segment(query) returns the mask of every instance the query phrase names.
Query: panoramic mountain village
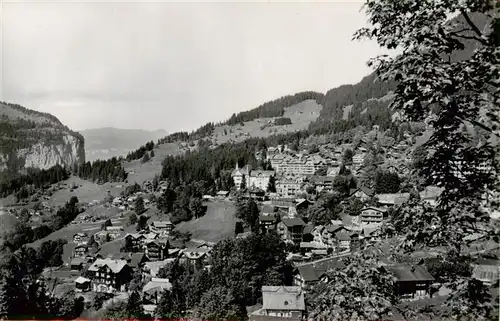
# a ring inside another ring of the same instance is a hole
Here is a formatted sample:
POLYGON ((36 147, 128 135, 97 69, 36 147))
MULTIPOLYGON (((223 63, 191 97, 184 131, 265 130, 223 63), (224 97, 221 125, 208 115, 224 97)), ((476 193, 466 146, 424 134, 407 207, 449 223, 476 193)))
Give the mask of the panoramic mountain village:
MULTIPOLYGON (((261 321, 279 319, 298 320, 307 318, 306 299, 309 291, 326 279, 326 271, 342 267, 342 259, 354 253, 365 243, 379 244, 380 257, 397 281, 397 294, 406 302, 438 299, 449 293, 449 289, 443 288, 428 270, 423 261, 437 254, 423 252, 413 264, 392 262, 388 257, 389 241, 380 237, 380 231, 393 209, 408 200, 411 192, 377 193, 374 188, 363 185, 363 177, 371 145, 381 133, 377 125, 356 144, 322 145, 300 152, 294 151, 285 145, 272 146, 256 151, 255 158, 269 166, 265 170, 244 164, 235 164, 231 174, 234 186, 231 190, 220 190, 213 194, 203 196, 203 204, 236 203, 250 199, 258 205, 259 212, 258 221, 259 230, 268 233, 275 232, 289 246, 287 260, 293 265, 293 285, 285 286, 262 285, 262 303, 248 311, 248 319, 261 321), (335 179, 344 171, 349 171, 358 183, 350 187, 344 203, 355 203, 354 209, 347 213, 339 213, 338 218, 317 224, 304 218, 304 214, 316 201, 312 195, 335 193, 335 179)), ((166 181, 147 181, 126 195, 114 195, 109 191, 99 199, 86 205, 86 210, 69 225, 82 227, 81 231, 70 235, 69 244, 65 246, 64 263, 61 267, 45 269, 40 279, 54 292, 73 290, 98 310, 117 300, 124 300, 134 291, 141 293, 140 302, 145 315, 154 316, 163 291, 171 289, 173 281, 164 272, 173 264, 189 264, 196 270, 211 270, 211 255, 215 242, 190 238, 189 233, 180 233, 167 215, 158 215, 157 201, 168 188, 166 181), (87 214, 93 206, 103 206, 114 215, 103 218, 87 214)), ((378 166, 388 172, 407 176, 413 161, 415 137, 407 134, 403 140, 383 149, 382 161, 378 166)), ((481 243, 475 248, 471 247, 477 258, 473 265, 474 277, 492 286, 498 281, 498 259, 488 255, 498 250, 481 243)), ((253 233, 243 220, 237 220, 233 238, 239 239, 248 237, 253 233)), ((419 192, 421 198, 433 206, 440 192, 440 188, 430 188, 419 192)), ((42 208, 29 214, 33 220, 51 207, 42 202, 42 208)))
MULTIPOLYGON (((375 71, 356 84, 339 86, 324 93, 302 92, 269 101, 251 110, 243 111, 220 123, 209 122, 192 132, 174 132, 118 157, 85 160, 85 136, 68 128, 53 115, 0 101, 0 320, 9 319, 173 319, 225 321, 458 320, 493 321, 499 317, 500 241, 498 130, 500 18, 492 1, 412 1, 366 0, 369 27, 358 30, 353 38, 375 40, 382 49, 403 49, 395 56, 385 55, 369 61, 375 71)), ((111 137, 102 152, 113 152, 119 139, 111 137)), ((187 111, 172 103, 168 118, 187 111)), ((232 88, 215 87, 217 96, 232 88)))

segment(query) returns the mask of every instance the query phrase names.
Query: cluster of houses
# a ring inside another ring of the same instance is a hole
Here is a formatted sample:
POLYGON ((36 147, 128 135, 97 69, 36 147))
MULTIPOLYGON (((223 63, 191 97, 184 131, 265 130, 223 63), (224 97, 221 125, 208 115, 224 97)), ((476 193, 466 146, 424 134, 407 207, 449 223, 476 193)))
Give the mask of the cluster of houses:
POLYGON ((153 221, 148 230, 127 234, 123 240, 127 247, 125 252, 115 253, 104 255, 92 249, 88 243, 89 237, 83 233, 78 233, 74 235, 73 241, 76 245, 74 249, 70 265, 71 270, 83 272, 75 281, 75 288, 77 292, 84 292, 89 291, 109 293, 126 292, 134 275, 140 274, 145 283, 143 291, 151 304, 156 304, 162 291, 171 287, 170 281, 159 277, 159 273, 162 267, 166 267, 177 259, 181 262, 191 263, 197 269, 210 268, 210 255, 213 244, 207 243, 198 244, 193 242, 187 249, 184 244, 167 236, 174 226, 169 221, 153 221))

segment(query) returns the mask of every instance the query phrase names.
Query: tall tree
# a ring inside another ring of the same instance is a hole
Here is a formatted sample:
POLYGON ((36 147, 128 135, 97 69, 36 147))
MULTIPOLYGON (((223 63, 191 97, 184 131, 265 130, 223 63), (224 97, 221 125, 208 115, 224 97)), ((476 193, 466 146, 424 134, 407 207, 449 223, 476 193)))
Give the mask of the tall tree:
POLYGON ((274 193, 276 193, 276 184, 274 175, 271 175, 269 178, 269 182, 267 188, 267 192, 274 193))
POLYGON ((137 215, 140 215, 144 213, 145 212, 144 199, 140 196, 138 196, 134 202, 135 208, 134 208, 137 215))
MULTIPOLYGON (((469 255, 466 251, 469 238, 498 241, 498 233, 491 224, 488 209, 499 209, 494 198, 484 204, 484 197, 489 193, 498 195, 498 146, 495 142, 499 134, 498 108, 500 101, 500 58, 499 49, 500 23, 496 1, 463 1, 443 0, 415 1, 367 0, 366 9, 372 26, 360 30, 355 37, 375 39, 380 46, 390 49, 399 48, 401 54, 394 57, 381 56, 371 61, 382 80, 395 80, 397 85, 391 107, 400 112, 408 121, 423 121, 426 116, 433 129, 430 139, 422 146, 425 156, 420 165, 419 173, 423 178, 422 186, 438 186, 444 188, 435 207, 431 207, 417 198, 412 199, 395 218, 395 230, 404 239, 397 249, 412 252, 419 248, 440 246, 446 248, 448 257, 454 260, 469 255), (471 128, 484 138, 483 144, 475 144, 470 132, 471 128), (458 17, 451 21, 447 19, 457 13, 458 17)), ((454 318, 485 319, 491 311, 491 298, 482 283, 466 275, 458 275, 444 285, 454 290, 445 303, 449 307, 447 316, 454 318)))

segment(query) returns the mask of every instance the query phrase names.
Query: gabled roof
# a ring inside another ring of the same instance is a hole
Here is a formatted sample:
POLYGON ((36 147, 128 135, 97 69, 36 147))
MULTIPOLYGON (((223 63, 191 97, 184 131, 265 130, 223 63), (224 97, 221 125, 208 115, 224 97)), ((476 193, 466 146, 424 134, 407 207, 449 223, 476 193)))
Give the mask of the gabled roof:
POLYGON ((263 304, 263 310, 281 310, 300 311, 304 311, 305 307, 304 294, 299 286, 262 286, 263 304))
POLYGON ((139 267, 139 265, 143 262, 146 257, 147 256, 143 253, 136 253, 132 254, 129 265, 132 267, 139 267))
POLYGON ((172 288, 172 284, 170 283, 168 279, 158 278, 153 278, 144 286, 143 291, 144 293, 153 292, 161 292, 165 290, 169 290, 172 288))
POLYGON ((91 282, 91 280, 87 278, 80 276, 75 280, 75 283, 84 284, 82 283, 87 283, 91 282))
POLYGON ((305 282, 314 282, 319 281, 321 277, 326 271, 326 270, 318 268, 313 267, 315 266, 309 265, 305 265, 297 267, 298 274, 299 273, 305 282))
POLYGON ((173 224, 169 221, 153 221, 152 224, 155 228, 167 228, 167 227, 172 225, 173 224))
POLYGON ((388 209, 382 208, 371 206, 367 206, 369 207, 364 207, 362 210, 362 212, 366 210, 373 210, 375 211, 384 213, 388 211, 386 210, 388 209))
POLYGON ((99 271, 100 268, 104 266, 108 266, 111 271, 116 274, 117 273, 121 272, 123 269, 127 264, 128 263, 124 260, 101 259, 100 259, 97 259, 91 266, 88 271, 95 271, 93 272, 99 271))
POLYGON ((305 225, 303 232, 303 234, 311 234, 314 228, 314 225, 310 224, 306 224, 308 225, 305 225))
POLYGON ((394 265, 385 267, 397 278, 398 282, 415 281, 434 281, 434 279, 425 266, 421 265, 414 265, 413 267, 405 264, 400 264, 398 265, 394 265))
POLYGON ((284 225, 288 227, 299 226, 304 226, 306 225, 302 219, 298 218, 283 218, 282 221, 284 225))

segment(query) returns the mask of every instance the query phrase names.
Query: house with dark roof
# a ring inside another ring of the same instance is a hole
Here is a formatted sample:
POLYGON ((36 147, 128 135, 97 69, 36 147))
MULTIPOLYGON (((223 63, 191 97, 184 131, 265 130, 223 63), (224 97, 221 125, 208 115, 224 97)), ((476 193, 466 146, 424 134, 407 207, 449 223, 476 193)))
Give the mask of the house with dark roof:
POLYGON ((397 281, 397 290, 402 299, 410 299, 410 300, 427 298, 431 297, 431 286, 435 281, 435 280, 424 265, 418 265, 399 264, 395 265, 385 266, 386 270, 393 274, 397 281))
POLYGON ((130 258, 130 260, 128 263, 131 268, 136 271, 141 270, 144 265, 148 260, 147 256, 143 253, 133 253, 130 258))
POLYGON ((317 268, 310 264, 306 265, 295 267, 294 274, 294 285, 299 286, 305 291, 306 291, 315 285, 322 280, 326 273, 326 269, 317 268))
POLYGON ((113 293, 118 291, 122 292, 127 290, 127 286, 132 278, 132 271, 126 260, 98 259, 88 268, 92 285, 92 290, 96 292, 100 292, 113 293))
POLYGON ((367 201, 375 196, 375 194, 374 190, 365 186, 362 186, 356 190, 353 195, 358 198, 362 201, 364 202, 367 201))
POLYGON ((259 217, 259 223, 262 229, 264 229, 267 231, 273 230, 276 229, 276 226, 278 222, 278 218, 276 214, 271 214, 267 215, 261 214, 259 217))
POLYGON ((286 241, 290 241, 297 245, 299 245, 303 238, 303 232, 306 225, 302 219, 293 217, 284 217, 282 221, 278 223, 277 227, 278 235, 280 235, 282 239, 286 241))
POLYGON ((263 286, 262 289, 263 304, 261 312, 263 315, 275 317, 301 319, 305 316, 305 306, 304 293, 300 286, 263 286))

